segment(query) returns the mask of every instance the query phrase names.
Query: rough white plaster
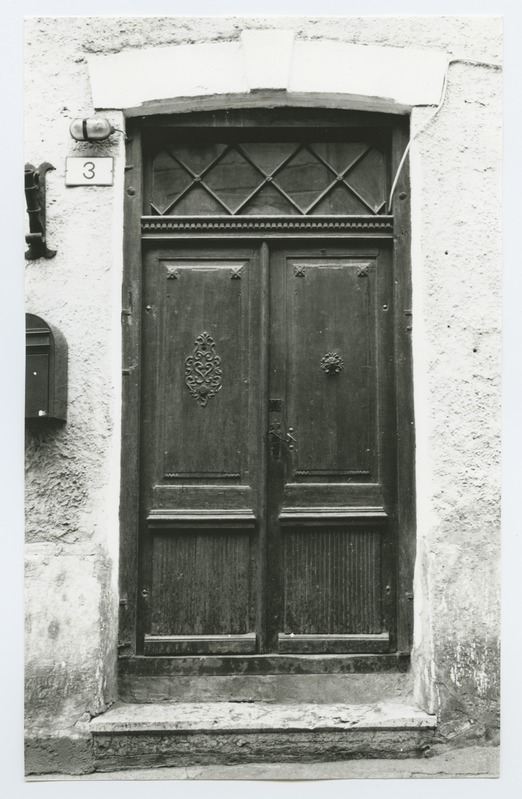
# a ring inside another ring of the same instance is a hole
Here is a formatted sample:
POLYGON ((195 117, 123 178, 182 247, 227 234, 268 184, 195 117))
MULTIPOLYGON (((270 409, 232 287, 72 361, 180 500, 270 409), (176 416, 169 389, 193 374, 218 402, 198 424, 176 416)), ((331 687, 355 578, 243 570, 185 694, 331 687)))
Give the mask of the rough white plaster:
POLYGON ((100 626, 106 625, 108 618, 103 606, 108 567, 106 555, 87 546, 59 549, 50 543, 28 545, 26 556, 26 583, 28 594, 26 605, 25 636, 26 701, 28 726, 62 729, 73 727, 85 712, 95 715, 104 709, 106 696, 112 676, 107 666, 107 652, 100 626), (39 600, 32 594, 38 592, 39 600))
MULTIPOLYGON (((411 161, 412 168, 414 359, 416 422, 417 545, 418 549, 415 586, 416 636, 414 655, 417 697, 428 710, 440 705, 452 706, 479 719, 488 717, 498 689, 499 548, 500 300, 501 276, 500 241, 500 74, 487 66, 455 63, 449 67, 447 98, 439 114, 413 142, 411 161)), ((416 111, 411 118, 414 130, 423 123, 426 111, 416 111)))
MULTIPOLYGON (((435 712, 438 705, 432 671, 434 657, 432 615, 429 587, 424 578, 427 567, 427 556, 424 532, 432 511, 430 498, 433 482, 428 416, 423 410, 429 407, 430 397, 428 373, 425 367, 428 355, 426 351, 426 321, 423 301, 425 280, 421 242, 423 219, 423 197, 427 189, 422 182, 422 162, 420 158, 418 141, 414 137, 410 153, 411 197, 412 318, 415 322, 412 339, 412 350, 414 370, 414 395, 416 448, 415 457, 416 474, 417 534, 417 547, 414 580, 414 643, 412 657, 414 668, 416 700, 429 712, 435 712)), ((410 135, 415 136, 433 113, 433 109, 413 109, 410 120, 410 135)))
MULTIPOLYGON (((29 629, 26 635, 27 721, 32 726, 52 717, 54 726, 70 727, 83 712, 99 712, 115 695, 115 666, 117 635, 117 555, 119 543, 119 487, 121 367, 120 329, 122 254, 123 141, 121 135, 98 147, 73 142, 67 128, 78 107, 67 108, 68 83, 63 81, 62 101, 52 80, 47 91, 33 91, 40 79, 37 68, 27 71, 27 93, 31 103, 26 132, 26 159, 37 165, 47 159, 56 168, 47 175, 48 246, 58 251, 53 261, 26 262, 26 308, 55 324, 67 338, 69 353, 68 384, 68 421, 63 429, 26 433, 26 554, 28 566, 26 608, 29 629), (65 188, 65 160, 68 155, 112 155, 115 159, 115 186, 65 188)), ((89 110, 88 82, 78 100, 89 110)), ((109 114, 116 128, 122 125, 121 113, 109 114)))

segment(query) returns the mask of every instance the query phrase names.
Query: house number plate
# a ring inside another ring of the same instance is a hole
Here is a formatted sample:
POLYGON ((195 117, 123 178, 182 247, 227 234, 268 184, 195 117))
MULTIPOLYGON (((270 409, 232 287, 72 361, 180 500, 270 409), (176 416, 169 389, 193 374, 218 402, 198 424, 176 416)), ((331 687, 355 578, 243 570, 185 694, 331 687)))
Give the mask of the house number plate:
POLYGON ((72 186, 89 185, 104 186, 109 186, 113 185, 113 157, 66 157, 65 186, 72 186))

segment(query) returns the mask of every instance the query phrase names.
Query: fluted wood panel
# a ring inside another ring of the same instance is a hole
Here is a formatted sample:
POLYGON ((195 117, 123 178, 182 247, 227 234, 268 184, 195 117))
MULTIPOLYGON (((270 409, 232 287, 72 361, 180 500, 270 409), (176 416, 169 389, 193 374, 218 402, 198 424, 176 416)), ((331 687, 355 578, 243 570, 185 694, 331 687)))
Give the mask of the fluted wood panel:
POLYGON ((213 531, 209 533, 180 533, 168 532, 154 534, 152 558, 151 631, 152 635, 203 635, 240 634, 252 631, 252 574, 249 535, 236 532, 224 534, 213 531))
POLYGON ((380 633, 382 629, 381 598, 381 533, 377 531, 336 529, 325 530, 285 532, 283 545, 284 559, 284 632, 298 634, 331 634, 380 633))

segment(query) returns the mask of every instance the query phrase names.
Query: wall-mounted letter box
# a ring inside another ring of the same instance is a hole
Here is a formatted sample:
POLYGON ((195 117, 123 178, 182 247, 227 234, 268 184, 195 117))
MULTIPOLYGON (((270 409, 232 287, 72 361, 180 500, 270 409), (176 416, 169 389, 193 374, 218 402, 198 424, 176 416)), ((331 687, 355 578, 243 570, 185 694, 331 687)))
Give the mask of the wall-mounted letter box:
POLYGON ((67 413, 67 343, 62 333, 56 328, 34 314, 26 314, 26 377, 25 400, 25 419, 33 423, 49 421, 56 423, 65 423, 67 413))

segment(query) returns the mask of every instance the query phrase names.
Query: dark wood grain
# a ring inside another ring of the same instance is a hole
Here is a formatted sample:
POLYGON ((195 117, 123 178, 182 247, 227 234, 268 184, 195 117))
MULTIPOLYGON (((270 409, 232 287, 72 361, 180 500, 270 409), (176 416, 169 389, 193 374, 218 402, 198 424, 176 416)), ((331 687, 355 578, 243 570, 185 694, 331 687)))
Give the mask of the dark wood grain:
POLYGON ((139 508, 140 486, 139 480, 140 440, 141 330, 141 261, 140 218, 142 211, 142 182, 143 178, 140 125, 134 121, 129 121, 127 130, 128 134, 125 175, 124 216, 124 271, 122 289, 122 432, 121 455, 119 582, 120 586, 119 648, 120 656, 135 652, 141 638, 137 626, 139 620, 137 603, 139 575, 139 529, 140 517, 139 508))
POLYGON ((297 443, 293 462, 292 479, 298 482, 301 476, 314 476, 320 481, 342 482, 346 476, 364 474, 366 483, 376 471, 376 432, 377 368, 375 360, 375 265, 372 260, 335 255, 328 258, 287 258, 285 269, 288 318, 286 359, 289 367, 288 378, 287 414, 288 424, 294 427, 297 443), (323 369, 323 360, 330 354, 340 359, 339 373, 328 374, 323 369))
POLYGON ((410 659, 408 655, 394 653, 382 654, 307 655, 291 654, 260 654, 248 656, 221 655, 167 656, 139 656, 126 659, 120 663, 120 675, 126 680, 135 677, 158 677, 163 678, 181 675, 203 676, 207 675, 246 674, 350 674, 408 670, 410 659))
MULTIPOLYGON (((388 132, 397 125, 397 115, 329 108, 327 102, 323 109, 301 107, 291 108, 276 108, 272 97, 269 110, 261 105, 263 93, 256 93, 256 97, 253 101, 254 107, 246 108, 228 107, 224 98, 222 108, 205 110, 203 103, 201 112, 153 114, 141 106, 139 112, 143 129, 153 142, 157 142, 158 132, 162 129, 178 129, 189 129, 195 141, 198 137, 205 139, 209 137, 209 133, 216 137, 215 129, 230 129, 240 130, 245 140, 259 140, 259 131, 263 131, 263 140, 281 140, 281 128, 285 129, 317 129, 315 140, 322 140, 325 130, 342 128, 340 138, 347 141, 360 139, 362 130, 373 131, 374 135, 385 147, 388 141, 388 132)), ((295 138, 296 134, 294 130, 291 137, 295 138)), ((136 116, 131 110, 130 117, 136 116)), ((244 97, 239 101, 244 105, 244 97)))
POLYGON ((389 649, 389 633, 369 635, 346 635, 342 634, 332 635, 309 635, 279 634, 278 641, 278 647, 281 654, 293 653, 310 654, 316 654, 367 653, 387 653, 389 649))
POLYGON ((252 384, 253 395, 259 397, 258 409, 259 423, 257 429, 260 440, 258 482, 259 480, 258 533, 259 548, 257 552, 258 568, 258 593, 257 626, 259 651, 264 652, 268 650, 269 621, 272 610, 269 576, 269 564, 270 540, 269 536, 268 439, 270 396, 269 392, 270 358, 270 252, 267 243, 263 242, 260 249, 259 319, 257 334, 261 343, 259 359, 259 369, 256 373, 257 377, 252 384))
POLYGON ((341 527, 329 529, 325 520, 324 527, 317 532, 313 529, 295 532, 289 529, 284 532, 283 557, 284 587, 282 632, 287 634, 336 635, 364 633, 371 634, 384 632, 381 607, 383 590, 381 571, 381 533, 374 530, 347 530, 341 527))
MULTIPOLYGON (((261 509, 259 398, 249 387, 259 382, 259 276, 258 248, 228 245, 215 247, 151 248, 146 252, 143 299, 144 365, 142 408, 143 537, 141 549, 147 576, 142 587, 144 632, 158 636, 238 635, 254 632, 258 602, 259 541, 257 520, 261 509), (193 385, 208 387, 208 393, 198 394, 193 385), (216 384, 207 381, 208 374, 219 377, 216 384)), ((186 651, 211 651, 212 639, 195 641, 186 651)))
POLYGON ((145 635, 144 651, 146 655, 189 655, 193 653, 202 654, 207 652, 213 654, 239 654, 250 655, 256 652, 256 636, 254 632, 241 635, 214 635, 210 636, 198 635, 179 636, 161 635, 145 635))
POLYGON ((173 534, 157 531, 152 538, 151 622, 150 633, 156 636, 167 635, 205 635, 244 634, 252 631, 254 620, 252 616, 252 578, 250 557, 251 537, 247 534, 214 530, 210 533, 203 531, 173 534))
POLYGON ((395 565, 390 557, 389 537, 394 535, 394 464, 395 458, 394 413, 393 338, 389 329, 392 275, 388 250, 366 251, 363 246, 352 249, 347 245, 325 244, 324 248, 273 249, 271 321, 271 394, 285 397, 284 410, 274 416, 296 439, 293 449, 282 447, 277 457, 270 458, 272 490, 270 496, 275 575, 270 577, 277 598, 278 632, 309 634, 394 633, 394 621, 389 609, 395 565), (346 519, 362 521, 373 512, 382 528, 380 533, 346 525, 346 519), (340 355, 343 368, 330 375, 321 368, 324 355, 340 355))
MULTIPOLYGON (((393 208, 395 221, 394 226, 395 301, 394 318, 397 425, 398 446, 396 467, 397 473, 398 506, 397 521, 398 534, 397 551, 397 585, 398 636, 397 643, 399 651, 409 652, 413 644, 413 581, 416 545, 415 462, 415 437, 413 391, 412 330, 411 239, 411 207, 409 169, 409 159, 406 159, 397 184, 393 208)), ((409 120, 405 119, 395 129, 393 141, 392 170, 396 170, 407 145, 409 134, 409 120)))

